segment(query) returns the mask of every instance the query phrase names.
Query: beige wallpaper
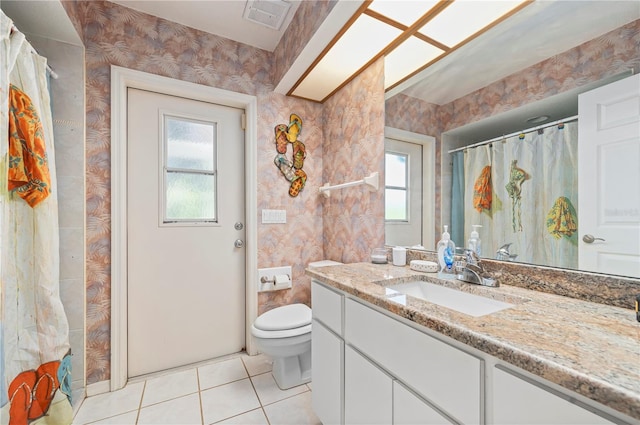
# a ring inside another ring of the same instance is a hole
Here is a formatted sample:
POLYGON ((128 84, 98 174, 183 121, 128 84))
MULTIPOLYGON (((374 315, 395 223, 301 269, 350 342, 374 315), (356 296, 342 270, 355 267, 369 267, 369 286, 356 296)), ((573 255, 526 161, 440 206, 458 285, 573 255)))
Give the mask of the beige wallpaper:
MULTIPOLYGON (((359 180, 378 170, 380 176, 379 187, 384 188, 384 60, 379 60, 328 100, 325 104, 323 174, 325 182, 336 184, 359 180)), ((338 190, 331 191, 329 199, 323 199, 323 234, 326 259, 348 263, 368 260, 372 248, 384 246, 384 189, 371 193, 365 186, 357 186, 338 190)))

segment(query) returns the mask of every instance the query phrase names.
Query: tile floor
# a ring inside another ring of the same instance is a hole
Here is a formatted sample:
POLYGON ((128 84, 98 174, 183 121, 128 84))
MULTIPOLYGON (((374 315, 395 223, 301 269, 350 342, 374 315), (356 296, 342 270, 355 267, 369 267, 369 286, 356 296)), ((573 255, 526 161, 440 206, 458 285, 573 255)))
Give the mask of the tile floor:
POLYGON ((321 424, 311 407, 311 384, 303 385, 284 391, 278 388, 271 374, 271 361, 264 355, 252 356, 240 354, 233 357, 187 369, 174 371, 129 383, 119 391, 97 395, 84 400, 74 419, 73 425, 94 424, 116 424, 120 425, 137 424, 196 424, 207 425, 211 424, 274 425, 282 424, 311 425, 321 424))

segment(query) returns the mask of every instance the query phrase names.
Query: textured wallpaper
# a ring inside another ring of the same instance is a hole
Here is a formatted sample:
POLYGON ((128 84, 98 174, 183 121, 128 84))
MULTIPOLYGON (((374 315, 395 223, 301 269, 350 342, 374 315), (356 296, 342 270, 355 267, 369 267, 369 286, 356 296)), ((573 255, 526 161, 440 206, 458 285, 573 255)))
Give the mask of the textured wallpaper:
MULTIPOLYGON (((377 170, 380 174, 379 187, 384 188, 384 62, 382 58, 325 102, 324 143, 324 156, 323 171, 324 181, 333 184, 343 183, 362 179, 377 170)), ((331 191, 330 198, 323 200, 323 232, 325 252, 327 259, 348 263, 368 260, 372 248, 384 246, 384 189, 372 193, 364 185, 331 191)))
POLYGON ((263 208, 287 210, 288 223, 284 225, 258 225, 258 267, 293 265, 293 290, 259 295, 259 312, 290 302, 310 303, 309 280, 304 274, 304 267, 310 261, 322 259, 322 207, 316 192, 322 178, 322 124, 319 120, 322 115, 322 105, 273 93, 271 74, 273 59, 271 53, 128 9, 109 2, 93 1, 66 4, 69 15, 84 36, 86 52, 86 96, 87 104, 86 175, 87 311, 87 384, 110 379, 110 226, 110 65, 115 65, 257 96, 258 102, 258 214, 263 208), (288 185, 272 162, 275 155, 274 128, 277 123, 288 123, 290 112, 303 117, 303 130, 299 137, 308 148, 304 169, 308 176, 308 182, 303 192, 295 199, 288 196, 288 185))
MULTIPOLYGON (((440 211, 441 203, 440 171, 441 135, 445 131, 501 113, 607 77, 615 75, 629 69, 640 70, 640 19, 574 48, 550 58, 451 102, 440 106, 402 95, 395 96, 386 102, 385 115, 386 125, 392 127, 429 135, 436 137, 436 211, 440 211)), ((436 214, 436 234, 441 235, 440 215, 436 214)))

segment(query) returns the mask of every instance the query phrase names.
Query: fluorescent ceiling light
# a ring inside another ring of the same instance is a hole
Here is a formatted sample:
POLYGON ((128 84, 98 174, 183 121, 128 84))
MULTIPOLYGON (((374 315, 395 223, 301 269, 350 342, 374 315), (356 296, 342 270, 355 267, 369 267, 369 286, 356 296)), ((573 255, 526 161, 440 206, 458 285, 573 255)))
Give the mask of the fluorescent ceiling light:
POLYGON ((352 19, 353 24, 344 29, 314 64, 288 94, 322 102, 355 77, 370 63, 384 55, 385 61, 385 91, 453 51, 502 19, 534 1, 532 0, 375 0, 370 3, 364 3, 352 19))
POLYGON ((423 1, 407 0, 375 0, 369 5, 368 9, 372 10, 408 27, 409 27, 438 3, 436 0, 423 1))
POLYGON ((415 36, 411 36, 397 48, 389 54, 385 56, 384 72, 385 76, 385 88, 389 87, 407 76, 417 70, 443 53, 444 51, 420 39, 415 36))
POLYGON ((450 47, 453 47, 490 24, 519 5, 522 1, 486 1, 458 0, 451 4, 419 30, 419 32, 440 42, 450 47))
POLYGON ((381 52, 387 45, 401 34, 400 30, 368 16, 363 13, 353 24, 296 88, 292 94, 321 102, 344 82, 381 52))

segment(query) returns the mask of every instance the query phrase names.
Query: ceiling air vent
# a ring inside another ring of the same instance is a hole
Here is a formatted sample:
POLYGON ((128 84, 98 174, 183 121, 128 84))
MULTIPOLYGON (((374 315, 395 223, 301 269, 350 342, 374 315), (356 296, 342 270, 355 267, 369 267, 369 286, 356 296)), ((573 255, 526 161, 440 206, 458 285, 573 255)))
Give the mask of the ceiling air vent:
POLYGON ((282 0, 248 0, 244 12, 244 18, 250 21, 267 27, 272 29, 279 30, 288 12, 291 5, 287 2, 282 0))

